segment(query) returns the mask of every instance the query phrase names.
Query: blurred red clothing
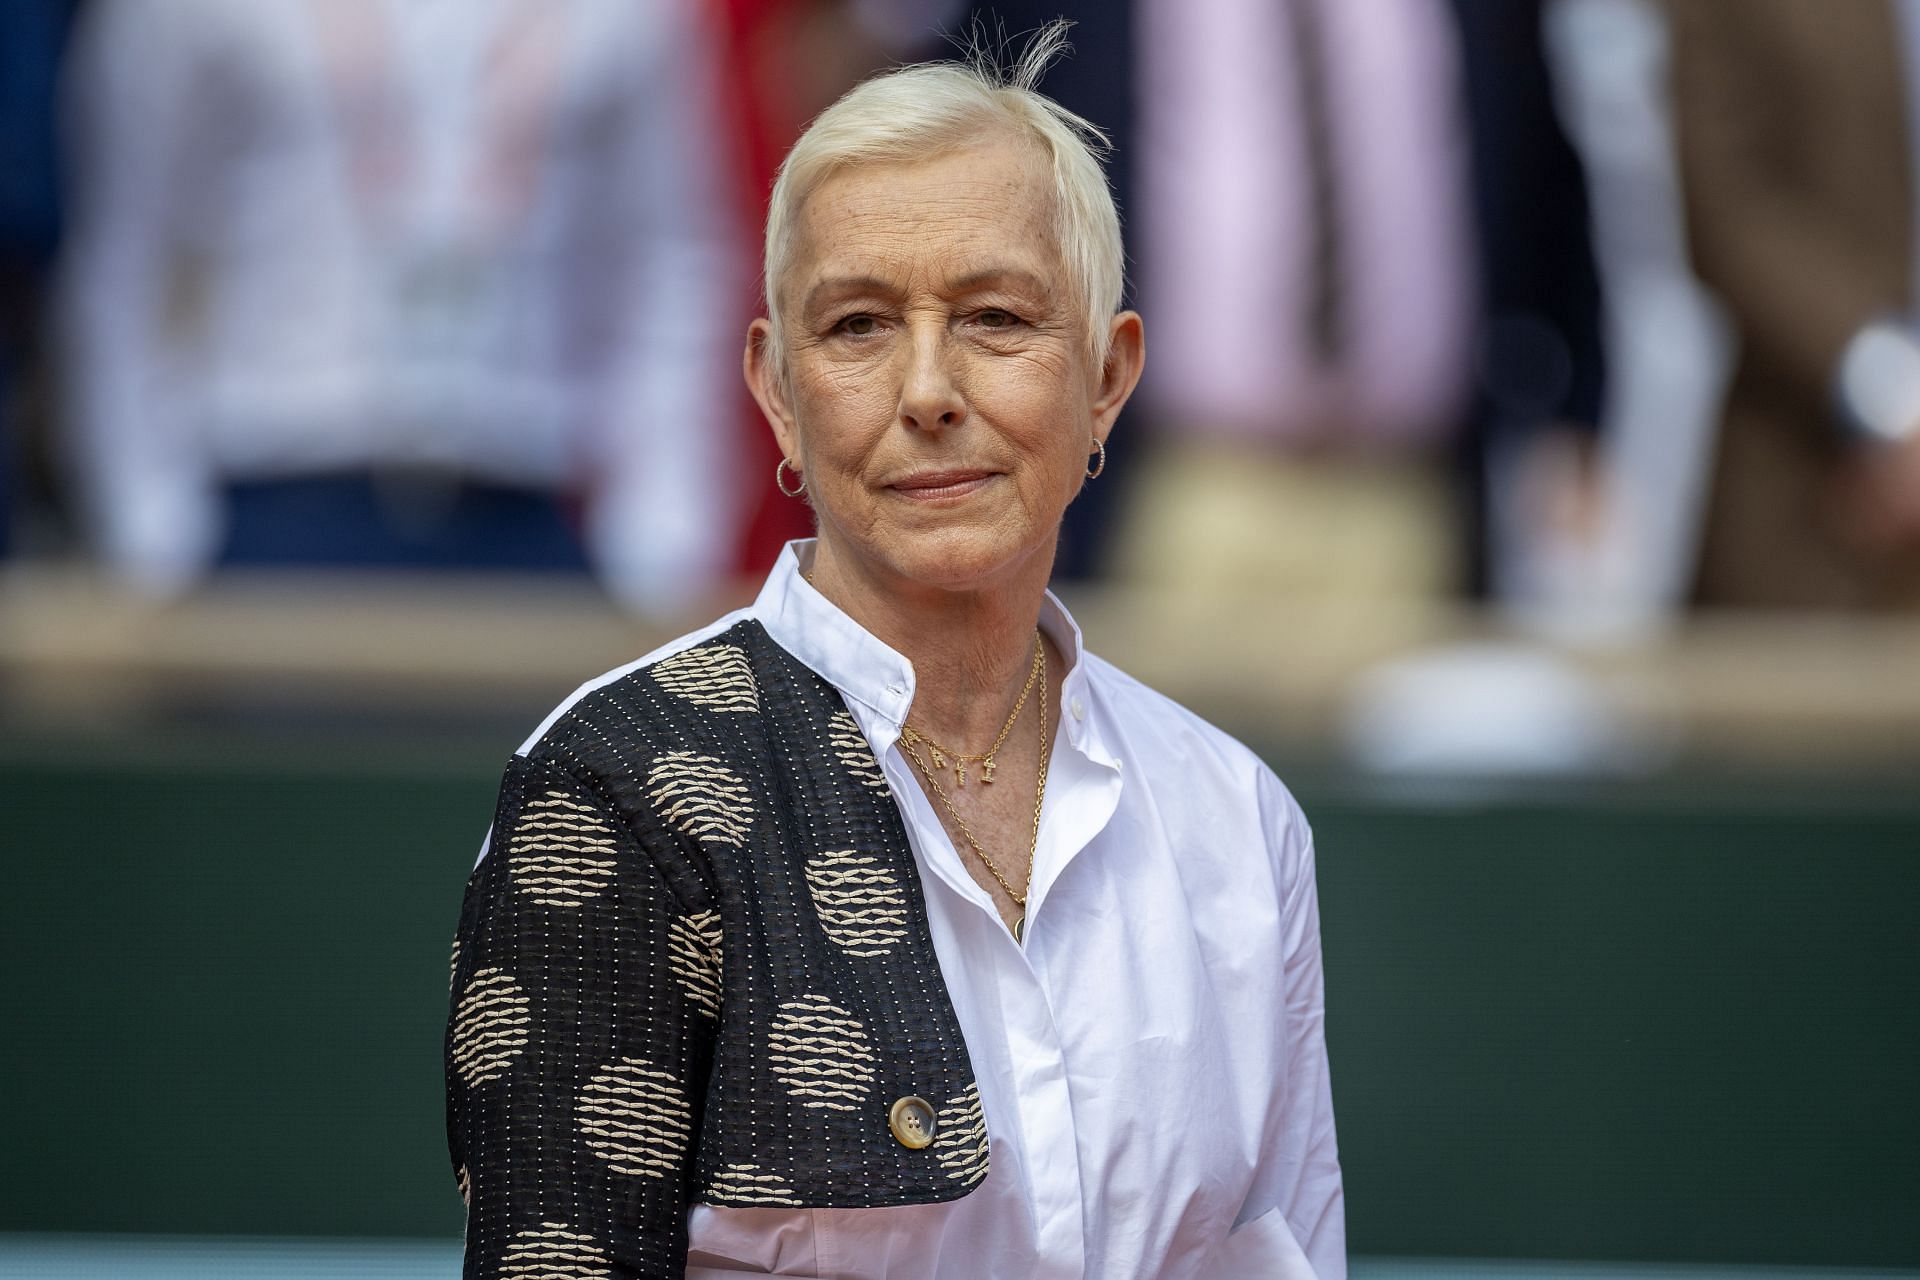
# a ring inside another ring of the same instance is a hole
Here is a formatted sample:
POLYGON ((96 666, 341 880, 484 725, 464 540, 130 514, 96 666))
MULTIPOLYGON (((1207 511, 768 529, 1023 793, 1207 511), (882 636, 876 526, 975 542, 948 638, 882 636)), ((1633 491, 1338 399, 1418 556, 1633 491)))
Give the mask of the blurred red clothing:
MULTIPOLYGON (((780 162, 810 116, 798 80, 794 47, 783 38, 821 7, 815 0, 712 0, 721 24, 730 120, 737 141, 735 194, 746 234, 739 252, 757 267, 742 298, 742 341, 748 320, 759 313, 761 245, 767 202, 780 162)), ((751 580, 766 576, 785 541, 813 534, 813 520, 805 501, 780 495, 772 480, 781 452, 743 381, 728 411, 741 432, 740 469, 742 528, 736 567, 751 580)))

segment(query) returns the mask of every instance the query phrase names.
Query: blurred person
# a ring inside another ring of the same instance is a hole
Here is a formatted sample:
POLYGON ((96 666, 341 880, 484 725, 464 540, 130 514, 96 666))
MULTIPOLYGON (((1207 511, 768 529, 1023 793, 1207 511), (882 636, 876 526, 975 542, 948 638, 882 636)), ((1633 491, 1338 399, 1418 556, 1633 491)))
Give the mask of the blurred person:
POLYGON ((1888 608, 1920 605, 1920 330, 1916 330, 1916 160, 1920 152, 1920 11, 1905 0, 1822 5, 1796 0, 1668 0, 1673 40, 1672 78, 1681 173, 1697 270, 1732 315, 1741 348, 1720 431, 1695 591, 1701 604, 1773 608, 1888 608))
POLYGON ((812 505, 819 536, 790 545, 755 603, 583 687, 536 731, 508 765, 493 828, 463 897, 446 1045, 450 1153, 468 1202, 466 1276, 511 1276, 534 1266, 619 1277, 1152 1277, 1344 1277, 1344 1207, 1327 1070, 1312 836, 1288 791, 1248 749, 1084 651, 1077 626, 1046 589, 1063 510, 1106 458, 1106 437, 1144 366, 1142 319, 1122 306, 1123 245, 1088 126, 1032 89, 1061 40, 1057 26, 1038 35, 1007 79, 987 65, 918 65, 864 83, 815 120, 786 158, 765 232, 768 316, 751 325, 745 370, 782 450, 781 485, 812 505))
POLYGON ((81 29, 70 84, 78 197, 63 293, 69 449, 84 519, 103 560, 130 585, 165 596, 188 588, 213 565, 332 563, 524 568, 595 566, 613 593, 637 607, 671 607, 730 568, 733 545, 711 534, 728 523, 737 440, 711 420, 728 391, 733 287, 714 39, 696 0, 574 0, 101 0, 81 29))
POLYGON ((1210 0, 1196 7, 1135 0, 1146 52, 1139 61, 1154 106, 1146 118, 1146 291, 1175 307, 1182 335, 1164 340, 1150 394, 1170 459, 1138 529, 1151 575, 1164 581, 1180 560, 1163 533, 1189 527, 1196 539, 1232 542, 1201 585, 1470 594, 1522 595, 1537 544, 1588 539, 1596 484, 1592 454, 1605 378, 1598 288, 1582 165, 1561 127, 1542 39, 1542 0, 1394 0, 1366 6, 1295 0, 1276 5, 1210 0), (1217 324, 1238 335, 1244 357, 1230 374, 1198 334, 1217 324), (1255 318, 1268 312, 1279 321, 1277 345, 1255 318))
POLYGON ((1733 352, 1732 328, 1693 270, 1675 154, 1667 15, 1658 0, 1553 0, 1543 11, 1542 34, 1553 72, 1554 96, 1591 191, 1592 242, 1603 302, 1605 392, 1593 446, 1542 459, 1567 481, 1561 486, 1504 485, 1509 508, 1531 499, 1548 518, 1534 522, 1544 536, 1513 542, 1517 553, 1495 568, 1506 581, 1501 597, 1525 606, 1528 620, 1583 639, 1636 638, 1671 621, 1691 596, 1697 564, 1702 509, 1733 352))
POLYGON ((1362 5, 1323 0, 1140 0, 1142 301, 1157 319, 1155 373, 1147 388, 1164 455, 1144 475, 1124 561, 1134 579, 1229 599, 1247 591, 1433 595, 1451 589, 1463 576, 1445 460, 1467 397, 1474 297, 1469 141, 1462 119, 1458 39, 1445 0, 1384 0, 1362 5))
POLYGON ((23 453, 24 385, 31 377, 37 354, 44 275, 55 246, 59 221, 54 116, 56 70, 73 7, 71 0, 22 0, 0 7, 0 558, 8 554, 12 544, 15 502, 18 496, 17 472, 23 453))

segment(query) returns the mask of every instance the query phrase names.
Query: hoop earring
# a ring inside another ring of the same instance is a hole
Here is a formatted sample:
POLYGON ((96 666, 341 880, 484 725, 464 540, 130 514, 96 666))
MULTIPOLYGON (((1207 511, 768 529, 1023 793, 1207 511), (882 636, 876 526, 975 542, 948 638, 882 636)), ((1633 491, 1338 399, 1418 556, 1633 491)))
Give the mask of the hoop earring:
POLYGON ((1089 480, 1097 478, 1102 474, 1106 465, 1106 450, 1104 441, 1096 438, 1095 445, 1097 452, 1097 462, 1087 470, 1086 476, 1089 480))
POLYGON ((791 498, 797 498, 806 493, 806 482, 803 474, 797 469, 793 469, 784 454, 777 464, 775 476, 776 486, 782 494, 791 498), (789 489, 785 481, 785 471, 792 469, 798 482, 795 487, 789 489))

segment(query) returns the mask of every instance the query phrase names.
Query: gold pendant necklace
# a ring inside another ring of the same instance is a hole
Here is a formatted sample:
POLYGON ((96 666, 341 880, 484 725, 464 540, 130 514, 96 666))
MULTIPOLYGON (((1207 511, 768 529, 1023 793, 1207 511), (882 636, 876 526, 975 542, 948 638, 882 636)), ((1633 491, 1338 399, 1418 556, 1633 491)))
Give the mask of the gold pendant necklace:
MULTIPOLYGON (((906 753, 920 771, 930 789, 958 827, 968 846, 1019 910, 1010 929, 1017 942, 1024 942, 1027 894, 1015 891, 1011 883, 981 846, 943 788, 939 784, 928 764, 904 731, 900 741, 906 753)), ((1040 754, 1027 867, 1027 884, 1030 888, 1049 765, 1050 741, 1046 674, 1042 650, 1038 674, 1040 697, 1040 754)))
MULTIPOLYGON (((1005 742, 1037 681, 1039 693, 1040 744, 1035 799, 1025 882, 1030 889, 1050 760, 1050 737, 1045 656, 1041 634, 1036 630, 1034 656, 1027 680, 998 736, 985 754, 967 755, 947 751, 925 734, 903 725, 900 741, 905 752, 920 771, 930 789, 959 828, 968 846, 1019 910, 1009 929, 1016 942, 1024 945, 1027 893, 1016 893, 1004 874, 987 854, 932 773, 934 767, 945 768, 949 756, 956 762, 956 774, 960 788, 966 786, 965 763, 981 763, 983 781, 993 783, 996 766, 995 756, 1005 742), (933 758, 933 767, 920 755, 915 744, 925 744, 933 758)), ((813 575, 810 569, 802 575, 813 586, 813 575)))
POLYGON ((1041 639, 1036 630, 1033 661, 1026 681, 1010 713, 992 744, 984 753, 966 754, 952 751, 940 744, 923 731, 909 725, 902 728, 902 739, 915 744, 923 744, 927 747, 933 768, 944 769, 952 761, 959 787, 964 789, 967 782, 967 765, 972 763, 981 765, 981 780, 988 784, 993 783, 997 764, 996 757, 1021 713, 1038 679, 1043 676, 1044 660, 1041 639))
MULTIPOLYGON (((909 725, 903 727, 902 739, 927 747, 933 768, 945 770, 951 764, 955 770, 957 785, 964 789, 967 784, 967 766, 974 763, 981 766, 980 778, 987 784, 994 783, 997 766, 997 753, 1003 745, 1026 704, 1044 664, 1040 634, 1036 628, 1034 655, 1027 679, 1012 709, 991 746, 984 753, 968 754, 952 751, 936 741, 929 735, 909 725)), ((802 574, 809 585, 813 585, 813 571, 807 570, 802 574)))

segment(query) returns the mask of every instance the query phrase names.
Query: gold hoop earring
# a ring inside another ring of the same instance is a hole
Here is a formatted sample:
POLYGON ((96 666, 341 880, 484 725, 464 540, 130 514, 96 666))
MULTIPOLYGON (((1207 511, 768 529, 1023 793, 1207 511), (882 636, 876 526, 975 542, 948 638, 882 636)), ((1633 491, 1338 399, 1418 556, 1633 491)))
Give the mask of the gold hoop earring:
POLYGON ((1090 480, 1097 478, 1102 474, 1106 465, 1106 452, 1104 441, 1096 438, 1095 443, 1097 461, 1087 471, 1086 478, 1090 480))
POLYGON ((803 474, 797 468, 793 468, 784 454, 776 466, 776 486, 782 494, 791 498, 797 498, 806 493, 806 482, 803 474), (797 480, 795 487, 789 489, 785 481, 785 471, 792 469, 797 480))

